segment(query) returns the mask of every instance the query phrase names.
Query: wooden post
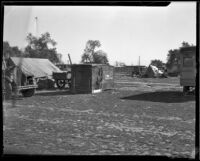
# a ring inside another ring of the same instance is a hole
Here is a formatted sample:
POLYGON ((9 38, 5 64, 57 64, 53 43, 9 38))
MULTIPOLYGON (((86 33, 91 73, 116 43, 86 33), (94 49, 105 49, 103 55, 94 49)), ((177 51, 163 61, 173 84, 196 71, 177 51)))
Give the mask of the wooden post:
POLYGON ((69 62, 70 60, 70 65, 72 65, 72 60, 71 62, 70 54, 68 54, 69 62))

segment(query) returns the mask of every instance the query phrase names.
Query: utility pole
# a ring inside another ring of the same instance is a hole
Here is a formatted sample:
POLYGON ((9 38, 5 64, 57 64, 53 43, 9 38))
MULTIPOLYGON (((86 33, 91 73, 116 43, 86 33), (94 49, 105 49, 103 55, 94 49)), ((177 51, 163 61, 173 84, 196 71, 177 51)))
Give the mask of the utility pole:
POLYGON ((36 33, 36 37, 38 37, 38 17, 35 17, 35 22, 36 28, 35 33, 36 31, 35 35, 36 33))
POLYGON ((139 67, 140 65, 140 55, 139 57, 139 67))
POLYGON ((140 73, 140 55, 139 57, 139 75, 140 73))

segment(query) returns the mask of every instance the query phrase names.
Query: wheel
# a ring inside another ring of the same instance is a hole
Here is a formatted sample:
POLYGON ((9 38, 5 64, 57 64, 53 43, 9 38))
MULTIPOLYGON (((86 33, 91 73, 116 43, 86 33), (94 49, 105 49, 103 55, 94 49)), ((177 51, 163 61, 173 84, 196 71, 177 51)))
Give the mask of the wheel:
POLYGON ((66 82, 64 82, 68 85, 67 86, 66 88, 70 89, 71 87, 71 80, 66 80, 66 82))
POLYGON ((56 84, 58 88, 63 89, 64 88, 66 83, 65 80, 56 80, 56 84))
POLYGON ((22 90, 21 92, 24 97, 30 97, 34 95, 35 93, 35 89, 25 89, 27 90, 22 90))

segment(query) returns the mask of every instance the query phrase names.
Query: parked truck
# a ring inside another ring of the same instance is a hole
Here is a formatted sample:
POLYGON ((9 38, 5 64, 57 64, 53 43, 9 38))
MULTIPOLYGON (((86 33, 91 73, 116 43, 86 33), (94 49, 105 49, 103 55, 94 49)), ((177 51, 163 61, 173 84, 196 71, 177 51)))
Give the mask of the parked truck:
POLYGON ((184 47, 180 48, 180 63, 180 85, 183 86, 183 93, 185 94, 189 92, 192 88, 195 89, 196 85, 196 72, 197 74, 196 67, 196 46, 192 46, 188 47, 184 47))

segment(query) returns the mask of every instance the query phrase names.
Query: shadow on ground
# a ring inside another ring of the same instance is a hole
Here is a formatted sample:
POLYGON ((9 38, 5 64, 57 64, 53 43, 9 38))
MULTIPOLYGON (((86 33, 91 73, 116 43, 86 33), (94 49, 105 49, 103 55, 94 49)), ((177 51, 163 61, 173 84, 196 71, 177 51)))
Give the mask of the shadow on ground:
POLYGON ((85 91, 81 92, 73 93, 71 91, 67 90, 57 90, 59 91, 55 90, 57 91, 38 91, 34 94, 40 96, 54 96, 69 95, 76 95, 87 94, 91 94, 91 92, 83 92, 85 91))
POLYGON ((184 96, 182 92, 180 91, 157 91, 155 92, 150 92, 134 95, 129 96, 121 98, 121 99, 132 100, 148 101, 155 102, 172 103, 179 103, 191 101, 195 101, 195 95, 193 94, 191 94, 184 96))

